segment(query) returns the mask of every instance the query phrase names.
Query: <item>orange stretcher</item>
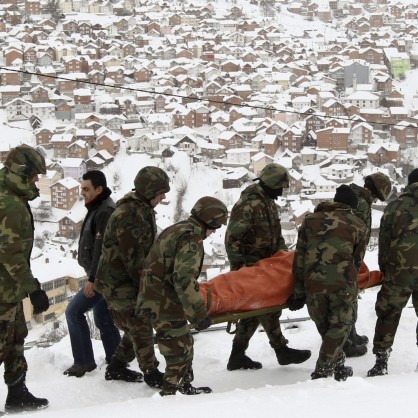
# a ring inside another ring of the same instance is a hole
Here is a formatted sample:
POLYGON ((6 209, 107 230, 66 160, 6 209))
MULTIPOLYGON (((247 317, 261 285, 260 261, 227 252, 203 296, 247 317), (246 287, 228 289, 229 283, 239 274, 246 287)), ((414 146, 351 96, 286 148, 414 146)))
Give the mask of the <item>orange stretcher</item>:
MULTIPOLYGON (((240 319, 272 312, 286 308, 286 302, 292 293, 293 285, 292 264, 293 266, 294 251, 279 251, 270 258, 261 260, 251 267, 244 267, 238 270, 221 274, 209 281, 200 284, 200 291, 206 303, 209 314, 214 323, 229 322, 236 322, 240 319)), ((378 285, 382 282, 383 274, 379 271, 369 271, 365 263, 363 263, 358 274, 359 289, 364 289, 378 285)))

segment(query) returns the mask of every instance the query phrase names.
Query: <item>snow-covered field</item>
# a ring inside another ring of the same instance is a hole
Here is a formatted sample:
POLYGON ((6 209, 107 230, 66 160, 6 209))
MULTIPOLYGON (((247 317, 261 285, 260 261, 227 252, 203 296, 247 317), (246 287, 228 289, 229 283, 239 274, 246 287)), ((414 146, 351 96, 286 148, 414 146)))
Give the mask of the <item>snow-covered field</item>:
MULTIPOLYGON (((259 417, 263 416, 318 417, 384 417, 414 413, 413 401, 418 383, 418 374, 415 370, 418 358, 415 337, 416 318, 410 302, 404 310, 389 365, 389 376, 366 378, 367 371, 375 363, 369 342, 369 353, 363 357, 347 360, 347 364, 354 368, 354 376, 345 382, 337 382, 332 379, 310 380, 319 349, 320 339, 312 320, 283 324, 283 329, 291 347, 312 349, 312 357, 305 364, 285 366, 279 366, 264 332, 257 332, 251 342, 248 353, 252 358, 262 361, 263 369, 255 371, 226 371, 226 364, 230 352, 232 337, 222 330, 198 333, 195 337, 195 358, 194 362, 195 384, 211 386, 214 394, 191 396, 179 395, 161 398, 157 392, 143 383, 130 383, 104 380, 104 353, 100 341, 94 341, 95 355, 99 368, 81 378, 66 377, 62 373, 72 362, 71 350, 68 336, 50 348, 32 348, 26 352, 29 368, 27 379, 28 386, 35 395, 49 398, 50 407, 40 412, 24 414, 30 416, 85 418, 97 417, 108 418, 116 416, 175 417, 195 415, 201 417, 259 417)), ((359 319, 357 325, 359 333, 366 333, 372 341, 375 322, 374 304, 378 288, 366 290, 359 303, 359 319)), ((298 312, 283 311, 282 319, 308 316, 305 308, 298 312)), ((0 392, 0 405, 4 404, 6 391, 4 387, 0 392)), ((29 341, 40 332, 36 328, 30 332, 29 341)), ((372 267, 374 255, 370 253, 366 260, 372 267)), ((157 350, 163 371, 164 360, 157 350)), ((137 363, 133 362, 130 366, 138 371, 137 363)))

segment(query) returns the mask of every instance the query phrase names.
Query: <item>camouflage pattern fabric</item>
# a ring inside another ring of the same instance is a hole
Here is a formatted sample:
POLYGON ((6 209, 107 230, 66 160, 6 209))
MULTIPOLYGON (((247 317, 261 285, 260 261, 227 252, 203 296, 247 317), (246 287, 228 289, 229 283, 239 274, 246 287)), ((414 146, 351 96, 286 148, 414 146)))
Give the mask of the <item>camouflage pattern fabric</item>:
POLYGON ((293 267, 294 285, 294 293, 296 297, 304 297, 306 293, 332 293, 340 291, 348 291, 352 289, 358 290, 357 273, 365 253, 365 234, 366 226, 352 211, 348 205, 335 202, 322 202, 316 208, 314 213, 306 216, 299 230, 293 267))
POLYGON ((241 194, 240 198, 233 207, 227 227, 225 238, 225 245, 229 261, 231 266, 231 270, 237 270, 244 266, 250 266, 262 259, 270 257, 279 250, 288 250, 282 235, 280 221, 276 203, 266 195, 262 188, 258 184, 254 184, 247 187, 241 194))
POLYGON ((199 285, 197 281, 202 267, 204 253, 203 240, 206 236, 206 228, 192 215, 188 220, 177 223, 167 228, 161 233, 148 255, 143 269, 137 305, 137 314, 146 317, 152 322, 163 321, 183 321, 187 320, 191 323, 196 324, 207 317, 207 310, 202 296, 199 291, 199 285))
POLYGON ((417 262, 418 252, 418 183, 411 183, 396 200, 388 204, 381 220, 379 236, 379 266, 384 275, 383 284, 377 296, 376 305, 377 320, 374 341, 373 352, 392 347, 402 310, 412 294, 412 301, 418 317, 418 266, 417 262))
POLYGON ((0 170, 0 304, 16 303, 21 301, 31 293, 39 288, 39 283, 33 276, 30 267, 30 257, 33 245, 34 229, 32 213, 28 204, 28 200, 33 197, 33 190, 30 184, 23 177, 11 174, 6 167, 0 170))
POLYGON ((265 184, 269 187, 273 189, 284 188, 289 188, 289 176, 286 168, 278 164, 274 163, 270 163, 265 166, 260 173, 259 179, 265 184))
POLYGON ((350 186, 357 196, 358 200, 358 205, 357 209, 353 209, 353 213, 360 219, 364 222, 367 228, 366 233, 366 237, 365 242, 367 246, 370 239, 371 231, 371 224, 372 220, 371 215, 371 206, 373 202, 373 196, 371 192, 365 188, 359 186, 353 183, 350 186))
POLYGON ((145 372, 157 368, 159 363, 155 355, 154 347, 153 330, 151 325, 140 317, 136 317, 133 309, 122 310, 110 309, 113 320, 116 326, 125 333, 122 346, 117 349, 116 355, 119 360, 129 360, 129 351, 124 353, 122 351, 122 347, 124 346, 129 349, 131 344, 126 345, 126 337, 130 340, 141 371, 145 372))
POLYGON ((378 258, 380 270, 386 275, 389 274, 393 281, 400 285, 407 286, 413 288, 418 278, 418 263, 417 265, 418 251, 418 183, 414 183, 404 189, 406 190, 394 201, 388 204, 381 220, 379 235, 379 251, 378 258))
POLYGON ((365 182, 371 181, 375 190, 376 197, 383 202, 385 201, 391 192, 392 186, 390 178, 386 175, 380 172, 377 172, 370 175, 365 178, 365 182))
POLYGON ((123 310, 135 308, 141 273, 144 261, 154 241, 156 234, 155 213, 148 200, 131 191, 116 203, 116 208, 108 222, 103 239, 101 255, 96 273, 95 290, 102 294, 106 300, 110 308, 123 310))
MULTIPOLYGON (((414 287, 400 285, 389 276, 385 275, 383 284, 378 294, 375 307, 377 318, 373 343, 373 354, 392 348, 397 329, 399 324, 403 308, 404 308, 412 294, 412 301, 417 317, 418 315, 418 280, 414 287)), ((416 341, 418 346, 418 327, 417 325, 416 336, 416 341)))
MULTIPOLYGON (((254 265, 259 260, 270 257, 279 250, 287 250, 282 233, 277 205, 274 200, 268 197, 259 184, 254 184, 247 187, 241 194, 240 198, 233 207, 227 227, 225 238, 225 247, 232 270, 237 270, 242 267, 254 265)), ((285 346, 287 341, 282 335, 280 323, 281 310, 275 313, 239 320, 233 342, 247 347, 252 336, 260 323, 264 327, 273 348, 285 346)))
POLYGON ((24 341, 28 333, 25 319, 23 311, 23 302, 15 304, 8 304, 4 303, 0 304, 0 364, 4 363, 4 380, 7 385, 15 384, 27 371, 27 363, 24 354, 24 341))
POLYGON ((208 316, 207 310, 199 288, 197 280, 201 271, 204 253, 203 240, 206 236, 206 228, 193 214, 188 220, 177 223, 169 227, 162 232, 147 257, 142 274, 137 306, 137 314, 150 322, 156 331, 160 352, 164 355, 166 362, 166 368, 164 378, 164 388, 168 390, 175 385, 192 380, 193 339, 190 335, 188 321, 193 324, 197 324, 208 316))
POLYGON ((154 198, 160 194, 166 193, 170 190, 169 181, 168 175, 160 168, 151 166, 148 166, 141 169, 136 176, 134 183, 135 189, 138 195, 143 196, 146 200, 150 200, 154 198))
POLYGON ((164 389, 170 390, 171 388, 180 386, 184 383, 189 383, 193 381, 194 377, 192 363, 194 354, 193 347, 194 343, 193 338, 190 334, 188 324, 184 321, 158 321, 153 323, 156 331, 156 337, 160 353, 165 357, 166 365, 164 376, 164 389))
POLYGON ((333 368, 341 354, 342 347, 347 338, 355 319, 355 304, 358 290, 357 273, 363 259, 365 250, 365 234, 366 226, 352 211, 349 205, 335 202, 322 202, 316 208, 314 213, 306 216, 299 230, 293 267, 295 297, 301 298, 307 295, 307 305, 310 316, 314 321, 322 338, 322 343, 317 363, 317 367, 333 368))
POLYGON ((342 291, 335 293, 308 293, 307 300, 307 306, 310 317, 314 321, 322 340, 316 365, 317 368, 334 369, 335 365, 342 354, 342 348, 348 336, 354 321, 354 309, 353 304, 357 297, 357 292, 352 290, 346 292, 342 291))

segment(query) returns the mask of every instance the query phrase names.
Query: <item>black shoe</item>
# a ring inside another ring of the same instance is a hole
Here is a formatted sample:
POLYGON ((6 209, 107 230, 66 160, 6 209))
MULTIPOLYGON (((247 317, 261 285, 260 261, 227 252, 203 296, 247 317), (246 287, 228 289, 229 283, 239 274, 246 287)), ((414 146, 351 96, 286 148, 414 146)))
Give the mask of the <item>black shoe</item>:
POLYGON ((139 372, 134 371, 125 367, 124 368, 114 369, 110 369, 109 366, 106 370, 105 375, 105 379, 108 380, 117 380, 129 382, 143 382, 143 374, 139 372))
POLYGON ((299 364, 304 362, 311 357, 311 350, 303 350, 293 349, 285 346, 280 348, 275 349, 276 356, 278 361, 280 365, 299 364))
POLYGON ((86 374, 84 373, 90 372, 96 369, 97 365, 93 363, 94 364, 84 366, 80 365, 73 365, 62 373, 65 375, 75 377, 82 377, 86 374))
POLYGON ((254 361, 246 355, 244 354, 236 355, 232 355, 231 353, 227 366, 227 370, 232 371, 242 369, 260 369, 262 368, 262 364, 260 362, 254 361))
POLYGON ((358 357, 362 356, 366 354, 368 350, 366 345, 358 345, 353 343, 349 340, 347 340, 343 347, 343 351, 346 357, 358 357))
POLYGON ((211 393, 213 392, 211 388, 207 387, 195 387, 190 384, 192 383, 186 383, 179 387, 179 392, 185 395, 196 395, 204 393, 206 394, 211 393))
POLYGON ((343 365, 337 365, 334 370, 334 379, 338 381, 344 381, 349 377, 353 376, 353 370, 351 367, 343 365))
POLYGON ((145 372, 144 375, 144 382, 149 386, 155 388, 163 388, 163 379, 164 373, 160 372, 157 368, 145 372))
POLYGON ((8 394, 6 399, 5 408, 6 413, 17 413, 27 411, 32 411, 40 409, 46 408, 49 404, 48 400, 44 398, 38 398, 31 394, 25 384, 25 380, 23 376, 16 384, 8 386, 8 394))

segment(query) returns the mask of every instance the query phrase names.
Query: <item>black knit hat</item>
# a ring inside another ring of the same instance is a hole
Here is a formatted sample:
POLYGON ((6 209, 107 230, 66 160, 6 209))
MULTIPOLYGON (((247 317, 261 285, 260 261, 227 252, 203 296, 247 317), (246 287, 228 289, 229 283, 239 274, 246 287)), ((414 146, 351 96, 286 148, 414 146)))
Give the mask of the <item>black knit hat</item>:
POLYGON ((349 186, 345 185, 340 185, 336 190, 336 192, 334 198, 334 202, 337 202, 349 205, 351 208, 356 209, 358 205, 358 199, 356 194, 349 186))
POLYGON ((408 186, 414 183, 418 182, 418 168, 416 168, 409 174, 408 179, 408 186))

